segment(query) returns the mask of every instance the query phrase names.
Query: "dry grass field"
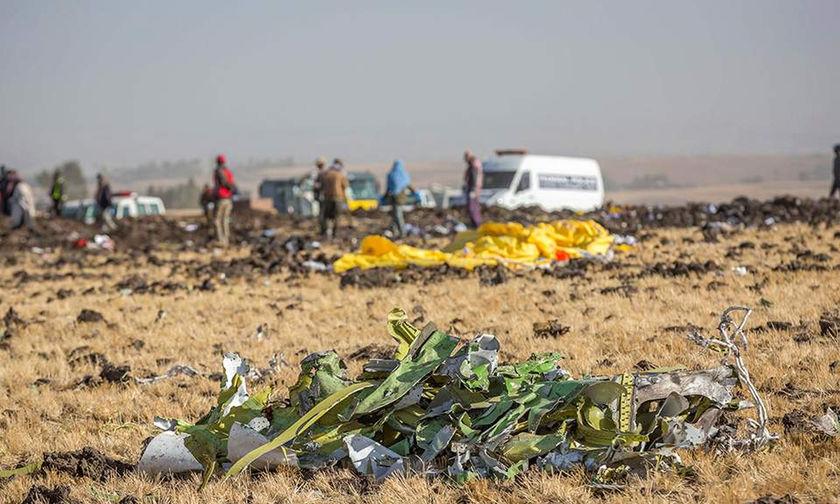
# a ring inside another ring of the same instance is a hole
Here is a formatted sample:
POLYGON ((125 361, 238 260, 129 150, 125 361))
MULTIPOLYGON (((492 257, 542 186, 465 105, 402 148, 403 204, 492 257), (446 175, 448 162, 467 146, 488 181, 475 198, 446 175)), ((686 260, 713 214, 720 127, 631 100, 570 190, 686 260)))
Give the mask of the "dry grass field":
MULTIPOLYGON (((840 406, 840 346, 835 336, 819 334, 820 316, 840 309, 840 261, 834 229, 791 224, 767 230, 750 229, 706 244, 696 228, 652 230, 634 251, 615 256, 622 268, 589 270, 583 277, 560 279, 534 271, 517 274, 498 286, 484 286, 474 277, 392 288, 341 289, 335 275, 290 276, 288 272, 229 279, 215 278, 215 291, 183 290, 151 294, 124 291, 115 284, 133 274, 151 281, 195 282, 168 260, 210 262, 213 253, 160 251, 152 261, 148 255, 122 252, 88 254, 54 250, 42 255, 21 251, 0 258, 0 316, 13 307, 25 324, 16 326, 0 352, 0 469, 38 460, 43 454, 92 447, 108 456, 136 464, 145 439, 157 432, 151 422, 155 415, 195 421, 214 401, 220 384, 210 378, 181 376, 147 385, 90 381, 79 386, 85 375, 99 375, 101 364, 76 357, 99 352, 115 365, 130 365, 132 377, 161 374, 174 364, 187 364, 206 374, 220 371, 221 353, 234 350, 262 368, 273 354, 281 352, 290 365, 268 379, 280 395, 295 380, 300 360, 310 352, 332 348, 345 358, 351 377, 360 371, 362 361, 345 357, 370 344, 390 348, 384 317, 396 305, 465 339, 482 330, 499 336, 503 360, 521 360, 536 351, 560 351, 571 374, 630 372, 641 359, 660 365, 683 364, 691 368, 714 367, 720 357, 687 341, 684 332, 665 328, 693 324, 713 333, 721 310, 734 304, 754 307, 746 362, 769 408, 772 431, 782 438, 772 451, 747 455, 686 452, 681 455, 697 472, 692 478, 657 473, 620 491, 605 492, 588 487, 586 474, 549 475, 533 470, 511 482, 477 481, 459 487, 440 479, 396 478, 378 484, 346 468, 307 473, 291 468, 268 473, 245 474, 225 484, 215 479, 199 493, 200 474, 161 480, 138 474, 93 478, 52 471, 0 481, 0 503, 19 503, 33 485, 69 485, 71 498, 84 502, 151 502, 168 503, 377 502, 405 504, 412 502, 600 502, 743 502, 769 495, 789 499, 769 502, 836 502, 840 483, 840 440, 822 437, 808 425, 810 419, 840 406), (650 264, 677 261, 716 262, 710 271, 674 276, 658 274, 636 275, 650 264), (555 318, 573 329, 567 334, 549 340, 535 337, 532 324, 555 318), (82 308, 100 311, 105 321, 77 322, 82 308), (814 254, 801 258, 795 271, 773 271, 808 249, 814 254), (769 321, 791 322, 791 329, 765 329, 769 321), (732 268, 746 265, 748 273, 740 277, 732 268), (264 338, 255 337, 260 325, 266 328, 264 338), (76 259, 54 263, 60 256, 76 259), (808 259, 826 253, 822 261, 808 259)), ((247 248, 216 256, 248 255, 247 248)), ((328 251, 339 253, 339 244, 326 245, 328 251)))

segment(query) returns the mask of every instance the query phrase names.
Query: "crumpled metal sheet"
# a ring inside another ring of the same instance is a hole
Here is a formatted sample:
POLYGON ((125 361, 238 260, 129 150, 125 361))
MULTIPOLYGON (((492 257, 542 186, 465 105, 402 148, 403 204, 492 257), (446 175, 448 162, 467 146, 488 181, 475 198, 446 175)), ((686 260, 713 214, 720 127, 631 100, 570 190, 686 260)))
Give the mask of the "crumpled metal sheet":
POLYGON ((248 375, 249 367, 245 361, 238 354, 226 353, 223 358, 223 366, 225 374, 225 383, 223 388, 227 389, 233 386, 235 378, 239 376, 241 380, 233 397, 225 407, 223 415, 227 415, 233 407, 242 405, 248 399, 248 395, 244 377, 248 375))
POLYGON ((362 474, 371 474, 380 481, 394 474, 401 474, 405 472, 405 464, 402 457, 397 453, 362 435, 355 434, 344 438, 350 460, 354 467, 362 474))
POLYGON ((720 404, 728 404, 733 398, 731 391, 732 387, 738 383, 737 374, 728 366, 722 366, 712 370, 696 372, 679 371, 667 373, 647 375, 643 374, 636 378, 636 403, 640 404, 652 400, 663 399, 673 392, 683 396, 696 395, 705 396, 720 404))
POLYGON ((172 431, 164 431, 153 438, 144 450, 137 468, 142 472, 153 475, 158 474, 177 473, 203 470, 202 466, 185 446, 184 441, 189 435, 183 433, 179 434, 172 431))
POLYGON ((837 437, 840 433, 840 421, 838 421, 838 415, 829 407, 826 414, 813 420, 812 422, 814 426, 820 433, 830 437, 837 437))
MULTIPOLYGON (((227 450, 227 457, 230 462, 234 462, 240 459, 252 451, 269 442, 269 439, 250 426, 235 422, 231 428, 228 439, 227 450)), ((251 464, 253 468, 267 469, 282 465, 298 466, 297 454, 290 450, 276 449, 258 458, 251 464)))
MULTIPOLYGON (((475 478, 510 478, 532 466, 549 470, 565 471, 581 465, 592 474, 594 484, 609 487, 629 474, 644 475, 649 467, 678 468, 681 463, 674 450, 708 446, 726 436, 729 446, 759 446, 764 439, 735 440, 729 430, 719 429, 722 415, 749 405, 733 393, 745 374, 739 353, 737 366, 725 364, 709 370, 687 371, 677 367, 628 374, 574 378, 560 366, 562 355, 550 351, 517 363, 499 363, 500 342, 490 334, 480 334, 464 344, 429 324, 419 330, 408 322, 405 312, 395 308, 388 317, 388 331, 398 344, 392 359, 375 359, 363 366, 364 372, 356 381, 347 377, 340 357, 334 351, 315 353, 302 360, 299 380, 289 388, 288 399, 270 400, 270 388, 249 397, 245 387, 248 366, 237 354, 224 355, 225 380, 217 404, 196 424, 156 418, 155 425, 164 431, 145 449, 140 467, 157 472, 205 469, 205 482, 215 467, 231 465, 228 477, 249 466, 265 470, 282 464, 313 468, 344 462, 378 479, 415 472, 447 476, 459 482, 475 478)), ((836 416, 816 421, 829 433, 836 422, 836 416)))

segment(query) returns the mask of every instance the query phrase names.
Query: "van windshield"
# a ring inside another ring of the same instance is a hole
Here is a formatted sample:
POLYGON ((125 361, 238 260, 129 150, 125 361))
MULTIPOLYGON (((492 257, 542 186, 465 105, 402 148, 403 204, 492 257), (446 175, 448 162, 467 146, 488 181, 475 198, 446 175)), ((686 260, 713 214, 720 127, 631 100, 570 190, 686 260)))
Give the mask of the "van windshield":
POLYGON ((375 180, 371 178, 354 178, 349 181, 351 198, 356 200, 371 199, 378 199, 378 193, 376 187, 375 180))
POLYGON ((483 180, 482 189, 509 189, 516 173, 515 171, 485 171, 483 175, 483 180))

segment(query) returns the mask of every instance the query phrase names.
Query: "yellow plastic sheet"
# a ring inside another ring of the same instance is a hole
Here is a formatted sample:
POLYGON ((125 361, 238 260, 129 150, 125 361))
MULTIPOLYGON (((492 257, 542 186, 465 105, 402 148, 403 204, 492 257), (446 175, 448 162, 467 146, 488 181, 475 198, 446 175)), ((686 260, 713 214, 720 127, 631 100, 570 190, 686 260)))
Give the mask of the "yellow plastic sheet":
POLYGON ((340 273, 356 267, 363 269, 381 267, 404 268, 409 265, 434 266, 445 264, 470 270, 480 265, 494 265, 499 264, 532 266, 593 255, 605 255, 613 244, 613 236, 602 226, 594 220, 559 220, 555 222, 526 226, 516 223, 487 222, 476 230, 459 233, 451 243, 442 250, 430 250, 396 244, 383 236, 371 235, 363 239, 359 252, 345 254, 333 264, 334 271, 340 273))

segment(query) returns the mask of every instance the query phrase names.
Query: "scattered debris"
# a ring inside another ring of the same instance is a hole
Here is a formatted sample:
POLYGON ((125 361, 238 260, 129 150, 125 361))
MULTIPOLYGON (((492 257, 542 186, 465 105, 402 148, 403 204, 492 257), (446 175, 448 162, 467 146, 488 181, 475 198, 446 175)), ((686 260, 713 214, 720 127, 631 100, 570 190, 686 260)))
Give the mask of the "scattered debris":
POLYGON ((203 375, 191 366, 178 364, 171 366, 165 374, 142 377, 136 377, 131 374, 131 366, 126 364, 118 366, 113 364, 103 354, 96 352, 85 352, 91 347, 83 346, 75 349, 68 354, 68 363, 73 367, 90 364, 101 365, 101 372, 97 375, 86 375, 73 386, 73 390, 100 385, 105 382, 110 383, 126 384, 130 383, 149 384, 182 375, 192 378, 203 375))
POLYGON ((144 378, 133 378, 137 383, 144 384, 152 383, 180 375, 184 375, 191 377, 201 376, 201 373, 189 366, 183 365, 174 365, 165 374, 161 375, 152 376, 144 378))
POLYGON ((259 341, 263 340, 264 338, 268 337, 269 331, 267 324, 261 324, 257 326, 257 327, 254 333, 253 338, 259 341))
POLYGON ((766 407, 751 379, 741 356, 741 348, 747 349, 748 340, 744 328, 752 312, 749 308, 741 307, 730 307, 723 312, 718 329, 720 334, 720 339, 703 337, 696 331, 688 335, 689 339, 702 346, 724 354, 727 360, 731 358, 734 362, 731 366, 735 368, 740 383, 748 389, 754 405, 757 409, 757 419, 747 419, 751 431, 748 439, 730 441, 730 448, 743 448, 753 450, 758 449, 773 443, 779 436, 771 434, 767 428, 768 419, 766 407), (740 321, 735 320, 731 315, 742 311, 743 315, 740 321))
POLYGON ((737 323, 731 317, 738 309, 727 309, 721 317, 720 339, 704 339, 695 333, 699 345, 719 349, 734 359, 734 363, 699 372, 675 368, 576 379, 558 365, 563 356, 555 353, 538 354, 520 363, 499 363, 499 341, 492 335, 480 334, 464 344, 428 323, 421 330, 409 322, 406 312, 396 308, 388 316, 388 332, 399 345, 390 357, 369 359, 357 381, 348 379, 343 362, 334 351, 312 353, 301 362, 301 373, 286 399, 272 401, 270 386, 251 396, 246 389, 247 363, 233 353, 225 355, 223 387, 216 404, 197 424, 158 418, 154 424, 163 430, 145 449, 139 464, 140 470, 155 474, 203 469, 205 484, 216 468, 230 464, 226 478, 237 474, 250 465, 263 469, 283 464, 315 469, 343 461, 380 480, 391 475, 419 472, 463 481, 478 477, 510 478, 529 467, 565 469, 581 465, 593 474, 594 483, 620 486, 630 474, 644 475, 650 467, 681 467, 673 449, 724 445, 731 450, 755 450, 777 439, 766 428, 766 412, 732 338, 745 343, 743 329, 750 311, 737 323), (758 411, 748 439, 736 439, 731 431, 718 429, 724 413, 752 406, 734 396, 733 389, 739 384, 747 388, 758 411))
POLYGON ((814 427, 821 433, 830 437, 837 437, 840 433, 840 424, 837 413, 830 408, 828 408, 827 413, 824 415, 812 421, 814 427))

